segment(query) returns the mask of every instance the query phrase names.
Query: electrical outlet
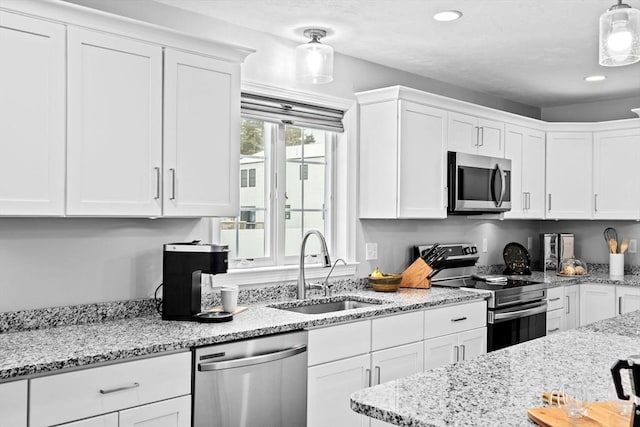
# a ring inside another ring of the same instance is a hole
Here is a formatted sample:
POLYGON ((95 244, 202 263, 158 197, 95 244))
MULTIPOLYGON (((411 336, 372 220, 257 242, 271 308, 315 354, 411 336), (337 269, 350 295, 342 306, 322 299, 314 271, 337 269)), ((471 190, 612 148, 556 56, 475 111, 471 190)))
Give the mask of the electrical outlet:
POLYGON ((527 250, 532 250, 533 246, 533 238, 531 237, 527 237, 527 250))
POLYGON ((485 237, 483 237, 482 240, 482 252, 485 253, 488 251, 488 239, 485 237))
POLYGON ((637 240, 635 239, 631 239, 629 242, 628 252, 631 253, 637 253, 637 240))
POLYGON ((377 243, 366 243, 365 246, 365 260, 377 260, 378 256, 378 250, 377 243))

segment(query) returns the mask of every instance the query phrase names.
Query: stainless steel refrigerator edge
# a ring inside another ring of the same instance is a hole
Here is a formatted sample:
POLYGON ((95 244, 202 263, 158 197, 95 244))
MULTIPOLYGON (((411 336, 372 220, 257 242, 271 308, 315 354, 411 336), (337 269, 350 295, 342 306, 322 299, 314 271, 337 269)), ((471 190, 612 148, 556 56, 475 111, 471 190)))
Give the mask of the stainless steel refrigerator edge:
POLYGON ((541 249, 541 262, 543 271, 560 271, 562 261, 575 256, 574 248, 575 238, 574 233, 540 233, 541 249))
POLYGON ((307 373, 307 331, 299 331, 197 348, 194 351, 193 427, 306 427, 307 373))

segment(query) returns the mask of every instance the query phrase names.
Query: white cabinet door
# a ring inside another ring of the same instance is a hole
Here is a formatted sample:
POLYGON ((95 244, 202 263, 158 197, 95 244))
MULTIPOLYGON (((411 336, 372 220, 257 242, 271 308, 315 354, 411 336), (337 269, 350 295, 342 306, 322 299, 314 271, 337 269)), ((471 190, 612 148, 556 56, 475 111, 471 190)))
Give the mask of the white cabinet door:
POLYGON ((370 371, 370 356, 367 354, 311 367, 308 370, 308 383, 307 394, 308 398, 307 411, 307 427, 346 427, 365 426, 369 424, 369 418, 352 411, 350 407, 350 394, 369 385, 370 371))
POLYGON ((504 124, 501 122, 453 112, 448 112, 448 151, 455 151, 497 157, 504 157, 505 152, 504 147, 504 124))
POLYGON ((616 293, 617 301, 616 314, 623 314, 638 310, 640 310, 640 288, 627 286, 616 286, 616 293))
POLYGON ((219 60, 166 48, 164 75, 164 144, 163 163, 164 191, 163 216, 237 216, 239 212, 239 155, 240 103, 239 64, 219 60))
POLYGON ((615 286, 589 283, 584 283, 580 285, 580 326, 592 323, 596 321, 613 317, 616 315, 616 291, 615 286))
POLYGON ((470 360, 482 354, 486 354, 487 342, 487 327, 465 331, 458 334, 459 358, 460 361, 466 360, 470 360))
POLYGON ((546 155, 546 163, 547 167, 546 178, 547 197, 546 218, 553 219, 591 219, 592 207, 592 134, 587 132, 551 132, 547 134, 546 155))
POLYGON ((162 48, 126 38, 70 27, 68 31, 68 91, 67 186, 67 214, 90 216, 159 216, 161 212, 161 197, 160 192, 162 136, 162 48))
POLYGON ((544 218, 545 194, 544 188, 545 182, 545 132, 507 124, 505 130, 505 157, 511 160, 511 195, 512 209, 504 214, 506 218, 521 218, 540 219, 544 218))
POLYGON ((175 398, 146 405, 124 410, 119 413, 119 427, 191 427, 191 396, 182 396, 184 397, 175 398))
POLYGON ((119 427, 118 414, 117 412, 104 415, 85 419, 79 421, 62 424, 58 425, 61 427, 119 427))
POLYGON ((566 285, 564 289, 565 300, 564 304, 565 316, 565 322, 564 326, 565 330, 575 329, 580 326, 580 304, 579 300, 580 292, 580 285, 566 285))
POLYGON ((559 309, 555 310, 547 311, 546 321, 547 325, 546 335, 548 335, 559 332, 564 330, 565 317, 564 309, 559 309))
POLYGON ((65 182, 64 170, 65 142, 65 30, 64 26, 8 13, 0 12, 0 55, 2 59, 0 89, 0 215, 7 216, 63 215, 65 182))
POLYGON ((460 358, 457 333, 440 337, 428 339, 424 341, 424 364, 425 370, 433 369, 456 362, 460 358))
POLYGON ((637 167, 640 162, 640 129, 602 132, 594 133, 593 153, 594 173, 593 177, 594 207, 594 218, 611 219, 640 219, 640 196, 629 190, 640 188, 640 176, 637 172, 637 167))
POLYGON ((406 101, 400 100, 399 154, 398 181, 398 208, 397 217, 402 218, 446 218, 446 182, 446 112, 441 110, 406 101), (428 176, 427 182, 419 177, 428 176))
POLYGON ((27 427, 27 421, 28 388, 26 379, 19 381, 0 384, 0 426, 5 427, 27 427))

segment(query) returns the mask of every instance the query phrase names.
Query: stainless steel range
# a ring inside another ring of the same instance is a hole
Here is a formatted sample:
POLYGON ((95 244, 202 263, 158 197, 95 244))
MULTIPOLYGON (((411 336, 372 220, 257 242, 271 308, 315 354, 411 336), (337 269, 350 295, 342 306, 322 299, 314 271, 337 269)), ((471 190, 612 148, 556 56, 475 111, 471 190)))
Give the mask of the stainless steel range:
MULTIPOLYGON (((476 247, 471 244, 444 244, 439 246, 447 248, 444 259, 440 264, 440 270, 431 278, 432 286, 442 286, 486 291, 488 295, 487 305, 488 309, 487 318, 487 347, 488 351, 496 350, 546 335, 547 284, 519 278, 515 279, 505 276, 481 276, 476 274, 475 264, 479 258, 476 247)), ((414 246, 414 257, 423 255, 432 248, 433 244, 414 246)))

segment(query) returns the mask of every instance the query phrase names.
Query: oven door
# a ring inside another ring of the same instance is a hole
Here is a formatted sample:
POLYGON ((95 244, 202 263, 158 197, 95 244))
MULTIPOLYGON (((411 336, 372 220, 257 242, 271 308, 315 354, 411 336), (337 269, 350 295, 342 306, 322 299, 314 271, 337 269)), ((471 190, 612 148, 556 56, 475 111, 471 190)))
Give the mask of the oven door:
POLYGON ((511 209, 511 163, 510 159, 497 158, 454 152, 448 152, 448 161, 449 213, 492 213, 508 211, 511 209))
POLYGON ((487 350, 492 351, 537 338, 542 337, 546 335, 546 317, 547 305, 546 301, 538 301, 532 303, 517 305, 505 308, 494 310, 489 310, 488 314, 487 337, 487 350))

